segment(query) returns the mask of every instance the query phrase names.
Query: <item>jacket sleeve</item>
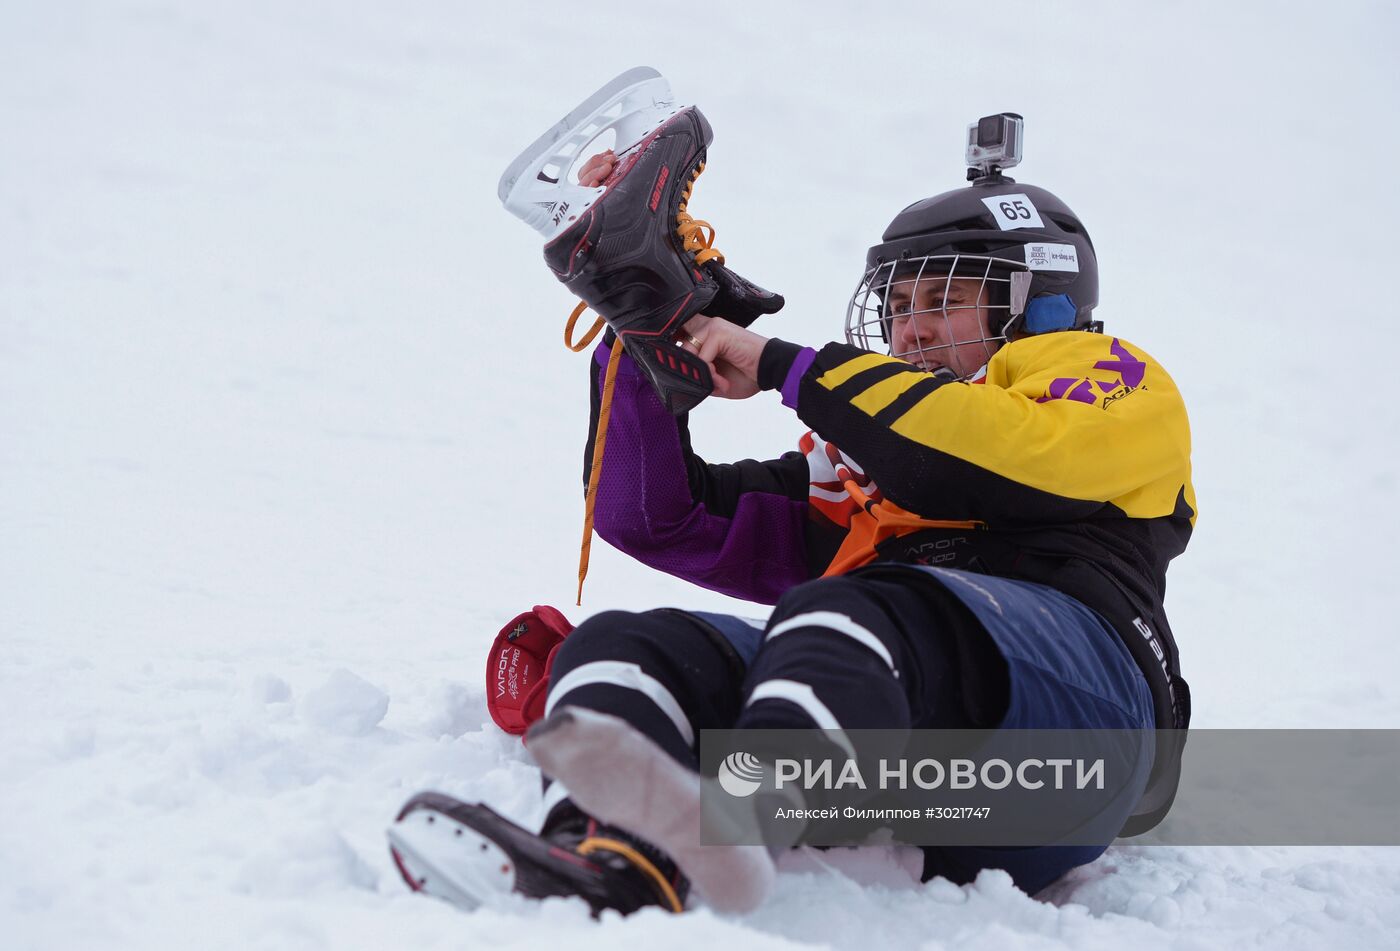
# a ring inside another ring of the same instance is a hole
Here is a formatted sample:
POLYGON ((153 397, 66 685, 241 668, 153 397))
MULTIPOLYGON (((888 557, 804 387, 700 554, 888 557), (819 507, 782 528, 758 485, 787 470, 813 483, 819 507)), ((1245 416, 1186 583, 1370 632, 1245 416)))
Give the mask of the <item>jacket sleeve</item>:
MULTIPOLYGON (((809 578, 804 537, 807 515, 807 462, 795 451, 768 462, 749 460, 727 465, 708 464, 692 451, 685 417, 674 417, 666 411, 643 373, 626 354, 618 364, 594 517, 594 528, 602 539, 647 565, 724 594, 768 604, 776 603, 784 590, 809 578)), ((591 464, 608 345, 599 346, 592 365, 592 412, 584 462, 585 486, 591 464)))
POLYGON ((791 391, 798 414, 812 429, 858 461, 892 503, 930 519, 975 519, 1004 526, 1086 518, 1110 512, 1140 519, 1180 513, 1194 517, 1189 464, 1190 440, 1185 408, 1173 381, 1148 355, 1117 339, 1097 334, 1064 332, 1014 342, 1002 348, 989 364, 985 379, 976 383, 947 382, 902 361, 842 344, 828 344, 804 366, 798 359, 779 361, 786 366, 785 403, 791 391))

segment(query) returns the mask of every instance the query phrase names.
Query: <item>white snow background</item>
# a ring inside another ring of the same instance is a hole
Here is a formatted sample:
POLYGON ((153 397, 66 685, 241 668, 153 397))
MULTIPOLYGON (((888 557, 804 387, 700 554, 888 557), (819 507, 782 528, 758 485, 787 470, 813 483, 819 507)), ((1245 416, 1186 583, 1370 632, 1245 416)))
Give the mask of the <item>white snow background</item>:
MULTIPOLYGON (((746 918, 653 912, 591 923, 581 901, 517 902, 470 915, 408 893, 390 864, 382 831, 406 796, 425 787, 487 802, 528 822, 538 818, 537 774, 518 742, 488 724, 482 652, 507 618, 542 601, 571 615, 666 604, 757 612, 635 565, 598 543, 583 609, 573 607, 587 363, 559 343, 570 298, 542 266, 539 237, 499 208, 495 183, 510 158, 597 86, 633 64, 655 65, 712 120, 716 138, 693 204, 737 270, 788 295, 788 308, 757 329, 810 345, 836 338, 867 247, 908 201, 960 185, 965 123, 1001 109, 1027 116, 1026 159, 1016 176, 1056 191, 1088 222, 1100 254, 1102 319, 1165 362, 1192 414, 1200 521, 1191 549, 1172 567, 1169 605, 1201 727, 1400 727, 1394 601, 1400 472, 1393 381, 1397 12, 1387 3, 772 3, 622 6, 537 4, 0 0, 0 944, 7 948, 837 947, 1234 949, 1400 947, 1400 849, 1119 848, 1033 899, 993 872, 967 887, 917 882, 882 850, 792 855, 770 904, 746 918)), ((692 416, 697 449, 716 462, 792 448, 802 425, 769 394, 741 405, 710 401, 692 416)))

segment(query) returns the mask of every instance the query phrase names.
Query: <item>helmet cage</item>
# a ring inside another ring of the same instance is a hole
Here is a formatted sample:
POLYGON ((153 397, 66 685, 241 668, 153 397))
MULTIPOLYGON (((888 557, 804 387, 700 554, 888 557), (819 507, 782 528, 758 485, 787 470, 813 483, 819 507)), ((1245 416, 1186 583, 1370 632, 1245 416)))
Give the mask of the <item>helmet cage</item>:
POLYGON ((878 261, 867 270, 849 302, 846 320, 846 342, 868 350, 888 349, 889 355, 923 366, 958 364, 959 348, 978 347, 978 355, 988 357, 1006 341, 1009 325, 1024 312, 1031 274, 1022 261, 984 255, 955 253, 904 257, 890 261, 878 261), (973 303, 948 303, 952 281, 978 281, 973 303), (913 346, 901 346, 893 330, 896 320, 913 319, 913 346), (955 322, 951 317, 961 312, 981 309, 987 318, 977 321, 975 334, 967 335, 965 321, 955 322), (941 325, 929 323, 941 319, 941 325))

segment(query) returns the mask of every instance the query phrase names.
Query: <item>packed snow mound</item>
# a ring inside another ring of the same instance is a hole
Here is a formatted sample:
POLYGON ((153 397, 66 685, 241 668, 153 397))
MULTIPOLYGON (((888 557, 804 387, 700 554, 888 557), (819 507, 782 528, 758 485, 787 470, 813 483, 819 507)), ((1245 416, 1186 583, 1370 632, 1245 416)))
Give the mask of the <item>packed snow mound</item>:
POLYGON ((389 705, 389 695, 352 672, 342 668, 334 671, 323 684, 308 692, 300 706, 301 711, 308 721, 329 732, 345 736, 363 736, 375 728, 386 715, 389 705))

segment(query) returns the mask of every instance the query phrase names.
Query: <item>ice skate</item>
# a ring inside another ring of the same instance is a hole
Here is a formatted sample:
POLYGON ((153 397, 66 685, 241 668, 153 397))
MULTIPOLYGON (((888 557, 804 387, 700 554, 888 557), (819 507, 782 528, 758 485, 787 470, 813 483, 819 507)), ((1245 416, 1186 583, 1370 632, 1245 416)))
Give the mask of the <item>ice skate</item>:
POLYGON ((651 843, 671 857, 709 905, 721 912, 747 912, 757 907, 771 891, 776 869, 765 845, 701 845, 701 776, 672 759, 649 739, 619 718, 576 707, 562 707, 531 728, 526 737, 526 745, 545 773, 564 783, 577 806, 604 823, 614 824, 651 843))
POLYGON ((712 132, 707 120, 695 106, 677 106, 664 78, 650 68, 638 67, 615 78, 560 121, 509 166, 497 191, 506 208, 546 237, 545 260, 556 277, 601 317, 648 376, 666 407, 675 415, 690 410, 714 389, 708 366, 694 354, 675 345, 676 335, 686 321, 702 310, 744 324, 782 307, 783 299, 727 270, 722 253, 712 247, 713 228, 689 215, 687 207, 695 179, 702 172, 712 132), (617 162, 607 179, 595 187, 579 184, 573 169, 609 131, 615 136, 617 162))
POLYGON ((492 904, 510 892, 537 899, 560 896, 584 897, 596 915, 607 909, 626 914, 654 905, 681 912, 689 886, 670 859, 624 832, 607 827, 574 810, 539 835, 530 832, 483 805, 465 803, 439 793, 425 792, 410 798, 387 833, 394 861, 408 887, 469 910, 492 904))

